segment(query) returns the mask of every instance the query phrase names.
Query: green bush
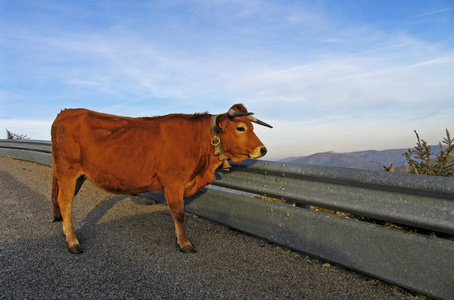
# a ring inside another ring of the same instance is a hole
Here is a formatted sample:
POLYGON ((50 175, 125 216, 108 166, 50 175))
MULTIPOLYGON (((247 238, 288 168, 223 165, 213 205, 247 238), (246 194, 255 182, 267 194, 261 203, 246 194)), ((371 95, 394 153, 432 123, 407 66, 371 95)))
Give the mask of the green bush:
POLYGON ((408 172, 415 174, 439 176, 454 177, 454 164, 452 152, 454 151, 454 139, 451 139, 448 129, 446 129, 446 136, 439 144, 440 150, 434 159, 433 157, 433 153, 431 148, 426 141, 420 138, 416 130, 415 131, 417 139, 417 145, 413 150, 409 149, 406 153, 402 154, 406 157, 408 165, 408 172))
POLYGON ((25 135, 21 134, 17 134, 13 133, 7 129, 6 128, 7 138, 7 139, 20 140, 30 140, 30 138, 25 135))

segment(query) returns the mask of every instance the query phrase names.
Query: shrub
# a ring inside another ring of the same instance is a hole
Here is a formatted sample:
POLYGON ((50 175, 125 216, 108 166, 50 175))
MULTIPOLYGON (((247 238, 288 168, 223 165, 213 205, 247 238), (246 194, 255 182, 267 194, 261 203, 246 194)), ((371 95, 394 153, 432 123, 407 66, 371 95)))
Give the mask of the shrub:
POLYGON ((403 154, 407 160, 409 168, 409 173, 425 175, 429 175, 450 177, 454 177, 454 164, 452 152, 454 151, 454 139, 451 139, 448 129, 446 129, 446 136, 439 144, 440 150, 434 159, 432 156, 433 154, 430 144, 429 146, 426 141, 420 138, 416 130, 415 131, 417 139, 417 145, 413 150, 409 149, 406 153, 403 154), (444 143, 446 147, 442 147, 444 143))
POLYGON ((13 133, 7 129, 6 128, 7 138, 7 139, 18 140, 30 140, 30 138, 25 135, 21 134, 17 134, 13 133))

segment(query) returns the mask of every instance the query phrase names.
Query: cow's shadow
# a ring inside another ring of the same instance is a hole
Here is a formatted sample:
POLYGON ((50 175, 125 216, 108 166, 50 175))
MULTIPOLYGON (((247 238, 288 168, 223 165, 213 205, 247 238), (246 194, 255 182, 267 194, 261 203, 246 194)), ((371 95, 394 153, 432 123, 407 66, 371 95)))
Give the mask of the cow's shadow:
MULTIPOLYGON (((78 228, 75 228, 77 238, 82 244, 85 244, 85 241, 92 239, 96 230, 96 226, 105 215, 118 203, 125 199, 128 196, 122 195, 109 195, 102 200, 91 210, 88 213, 82 220, 80 223, 82 225, 78 228)), ((78 217, 84 217, 79 215, 78 217)))
POLYGON ((123 200, 129 196, 126 195, 110 195, 106 197, 95 206, 95 208, 90 211, 89 212, 86 216, 83 221, 83 226, 80 228, 86 228, 90 226, 93 226, 99 222, 108 211, 112 209, 115 205, 123 200))
POLYGON ((113 227, 115 223, 122 224, 128 220, 141 219, 136 216, 133 217, 126 211, 117 216, 107 216, 112 209, 121 202, 128 200, 134 202, 130 205, 136 206, 149 205, 155 205, 151 200, 141 196, 133 195, 108 195, 102 199, 99 203, 84 216, 80 214, 77 217, 81 218, 80 227, 76 229, 76 234, 80 242, 84 245, 84 241, 91 240, 97 236, 98 227, 102 227, 102 223, 106 223, 102 220, 106 215, 107 217, 106 224, 111 224, 113 227))

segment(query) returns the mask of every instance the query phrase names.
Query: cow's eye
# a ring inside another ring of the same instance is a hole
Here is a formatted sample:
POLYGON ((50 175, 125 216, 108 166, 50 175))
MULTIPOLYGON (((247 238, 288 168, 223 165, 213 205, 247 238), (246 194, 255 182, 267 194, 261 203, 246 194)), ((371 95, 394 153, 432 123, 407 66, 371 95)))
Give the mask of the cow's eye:
POLYGON ((239 126, 241 127, 238 127, 236 128, 238 132, 245 132, 246 131, 245 127, 239 126))

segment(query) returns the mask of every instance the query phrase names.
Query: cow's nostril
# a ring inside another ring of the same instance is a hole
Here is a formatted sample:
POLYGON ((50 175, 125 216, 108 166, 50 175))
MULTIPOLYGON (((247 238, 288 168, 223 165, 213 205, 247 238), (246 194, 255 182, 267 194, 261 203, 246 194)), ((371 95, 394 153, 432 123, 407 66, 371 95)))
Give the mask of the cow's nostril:
POLYGON ((261 150, 261 155, 264 156, 267 152, 267 151, 266 147, 262 147, 261 150))

